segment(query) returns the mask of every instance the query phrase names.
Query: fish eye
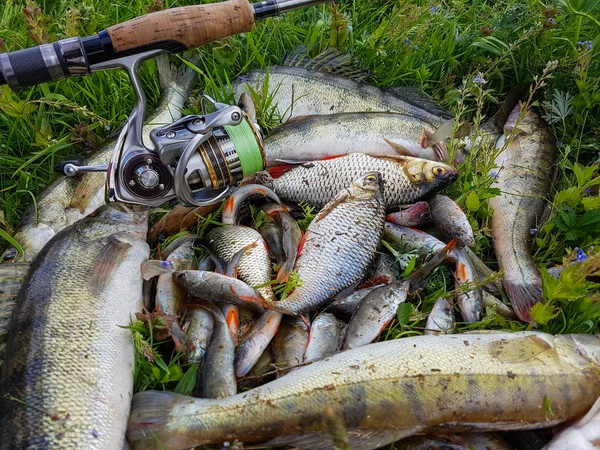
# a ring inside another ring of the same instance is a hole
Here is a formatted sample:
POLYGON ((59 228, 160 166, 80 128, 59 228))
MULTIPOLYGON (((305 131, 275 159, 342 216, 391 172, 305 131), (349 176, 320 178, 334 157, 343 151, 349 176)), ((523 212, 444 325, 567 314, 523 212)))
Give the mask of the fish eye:
POLYGON ((365 181, 370 182, 375 182, 377 181, 377 177, 374 175, 368 175, 365 179, 365 181))
POLYGON ((437 166, 433 168, 433 173, 437 175, 443 175, 446 171, 446 169, 442 167, 438 166, 437 166))

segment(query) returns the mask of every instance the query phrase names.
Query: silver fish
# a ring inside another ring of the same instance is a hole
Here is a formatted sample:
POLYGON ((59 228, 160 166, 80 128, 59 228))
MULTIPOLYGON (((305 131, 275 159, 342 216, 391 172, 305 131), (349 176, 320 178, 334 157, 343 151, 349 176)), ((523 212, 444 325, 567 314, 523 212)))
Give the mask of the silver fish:
POLYGON ((275 311, 266 311, 252 326, 240 343, 237 348, 234 362, 236 376, 241 377, 245 376, 257 362, 277 332, 282 319, 282 314, 275 311))
POLYGON ((276 334, 273 340, 273 350, 275 359, 275 363, 280 371, 278 375, 283 375, 302 363, 309 338, 309 329, 302 318, 284 317, 276 334))
POLYGON ((328 357, 332 356, 339 351, 343 342, 344 332, 346 327, 346 323, 336 318, 333 314, 327 313, 321 313, 315 318, 311 324, 308 341, 304 355, 303 363, 315 362, 328 357))
POLYGON ((472 286, 477 280, 477 276, 473 267, 468 257, 463 249, 456 249, 454 253, 457 256, 455 266, 455 273, 457 293, 457 303, 464 321, 467 322, 476 322, 481 320, 483 315, 482 295, 482 291, 481 287, 472 286), (467 287, 460 286, 467 284, 467 287))
POLYGON ((451 334, 456 333, 456 329, 453 306, 445 298, 440 297, 436 302, 427 319, 424 334, 428 335, 451 334))
POLYGON ((465 214, 457 203, 449 197, 443 195, 437 194, 429 202, 431 209, 431 216, 436 227, 443 232, 451 239, 456 238, 460 247, 470 246, 471 247, 475 246, 475 240, 472 228, 465 214))

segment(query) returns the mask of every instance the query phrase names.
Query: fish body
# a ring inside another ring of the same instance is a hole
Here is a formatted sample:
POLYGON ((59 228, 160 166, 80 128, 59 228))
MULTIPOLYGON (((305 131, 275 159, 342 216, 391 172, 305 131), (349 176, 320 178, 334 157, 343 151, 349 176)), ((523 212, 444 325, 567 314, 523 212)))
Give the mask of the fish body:
MULTIPOLYGON (((32 206, 23 216, 14 238, 23 247, 25 260, 30 262, 49 240, 60 231, 66 227, 87 216, 105 203, 105 190, 106 174, 102 172, 91 172, 77 175, 76 177, 61 177, 49 186, 36 201, 36 207, 32 206)), ((143 143, 150 148, 154 147, 149 135, 153 128, 169 124, 183 116, 181 110, 196 79, 196 72, 191 69, 186 69, 180 73, 170 66, 167 55, 156 57, 162 93, 160 102, 156 108, 145 120, 142 130, 143 143)), ((85 162, 89 165, 109 164, 118 136, 113 136, 100 148, 92 153, 85 162)), ((12 248, 6 253, 16 254, 12 248)))
POLYGON ((308 117, 296 118, 275 129, 265 138, 264 145, 267 167, 277 165, 280 160, 288 160, 310 162, 334 156, 358 153, 383 156, 396 153, 437 161, 444 160, 447 156, 446 148, 443 142, 424 148, 421 137, 424 132, 434 133, 435 129, 426 122, 412 116, 394 113, 376 112, 360 112, 317 115, 308 117))
POLYGON ((405 227, 418 227, 428 223, 431 217, 430 205, 426 202, 418 202, 399 212, 391 213, 386 216, 386 221, 405 227))
POLYGON ((339 351, 343 342, 344 332, 347 324, 330 313, 321 313, 315 318, 311 324, 308 341, 304 355, 303 363, 315 362, 322 359, 332 356, 339 351))
POLYGON ((369 293, 362 299, 350 321, 347 328, 343 345, 341 350, 348 350, 369 344, 375 340, 396 315, 399 305, 407 299, 409 291, 409 281, 404 281, 394 282, 374 290, 369 293))
POLYGON ((282 375, 286 373, 291 369, 302 364, 309 337, 309 329, 305 323, 301 318, 288 317, 284 317, 278 331, 273 340, 273 348, 275 360, 277 368, 281 370, 280 374, 282 375))
POLYGON ((259 232, 267 245, 269 253, 274 259, 279 266, 285 261, 285 255, 282 243, 282 231, 280 226, 273 221, 265 221, 258 229, 259 232))
POLYGON ((304 440, 322 438, 312 449, 331 448, 323 418, 325 408, 330 407, 343 419, 353 449, 375 449, 420 432, 486 431, 545 428, 580 416, 588 410, 600 393, 600 336, 582 335, 550 335, 536 332, 492 333, 410 337, 377 343, 341 353, 298 369, 276 380, 227 399, 201 400, 168 392, 146 391, 134 397, 127 435, 133 449, 158 449, 161 444, 171 450, 238 440, 248 443, 287 438, 288 444, 301 448, 304 440))
POLYGON ((308 227, 303 239, 302 249, 294 268, 302 282, 290 295, 283 300, 269 303, 268 307, 287 314, 296 315, 315 310, 325 305, 331 297, 361 279, 373 258, 383 229, 385 212, 381 194, 381 175, 376 172, 370 172, 353 182, 338 194, 336 198, 323 208, 308 227))
POLYGON ((404 88, 380 89, 358 80, 356 74, 360 71, 351 69, 354 76, 349 78, 346 73, 340 72, 341 66, 337 63, 347 55, 338 55, 329 50, 314 58, 307 58, 303 55, 299 57, 294 53, 279 66, 271 66, 265 70, 252 70, 236 81, 233 86, 237 99, 244 93, 251 93, 250 86, 256 92, 261 92, 265 83, 273 104, 277 106, 277 112, 283 120, 306 115, 372 111, 393 112, 401 113, 418 118, 434 126, 439 126, 445 119, 449 119, 453 116, 423 92, 412 87, 404 88))
POLYGON ((456 333, 456 328, 454 315, 454 311, 451 304, 445 298, 439 298, 436 302, 427 319, 424 335, 428 335, 451 334, 456 333))
POLYGON ((285 211, 278 211, 274 216, 277 222, 280 224, 282 232, 282 244, 285 255, 285 259, 279 270, 277 277, 277 281, 282 283, 287 281, 295 265, 297 259, 299 247, 303 237, 303 233, 297 223, 289 213, 285 211))
POLYGON ((328 309, 336 314, 343 316, 351 317, 364 297, 369 293, 374 290, 385 285, 386 284, 378 284, 373 286, 360 289, 355 291, 349 295, 335 300, 328 306, 328 309))
POLYGON ((23 263, 0 264, 0 374, 4 352, 4 348, 7 338, 13 313, 23 281, 29 270, 30 263, 23 263))
POLYGON ((253 306, 257 305, 260 301, 256 291, 249 285, 238 279, 214 272, 189 270, 185 271, 176 271, 171 274, 176 282, 187 290, 189 294, 197 298, 213 302, 225 302, 238 305, 244 304, 253 306), (243 301, 250 299, 254 301, 248 304, 243 301))
POLYGON ((235 369, 235 373, 237 377, 243 377, 252 369, 271 342, 278 330, 283 316, 281 313, 274 311, 265 311, 256 321, 242 339, 237 348, 234 361, 235 369))
POLYGON ((463 249, 456 249, 455 253, 457 256, 455 266, 455 275, 457 291, 457 303, 463 319, 466 322, 476 322, 481 320, 483 316, 482 288, 474 285, 477 281, 477 275, 473 266, 463 249))
MULTIPOLYGON (((384 228, 382 239, 408 251, 419 250, 423 250, 428 253, 438 253, 447 245, 433 236, 423 231, 417 229, 400 226, 386 221, 384 228)), ((457 256, 454 250, 450 255, 450 260, 454 260, 457 256)))
POLYGON ((389 278, 389 281, 394 281, 400 277, 400 271, 394 257, 386 253, 379 253, 376 257, 374 263, 368 273, 366 279, 371 280, 375 279, 379 280, 383 277, 389 278))
POLYGON ((235 347, 227 323, 223 314, 217 306, 212 304, 205 304, 205 307, 212 313, 214 320, 214 330, 210 338, 210 343, 207 349, 206 357, 201 367, 199 377, 199 396, 205 398, 222 398, 231 396, 236 394, 237 390, 237 386, 234 371, 234 361, 235 347))
POLYGON ((493 295, 482 289, 482 305, 485 311, 490 310, 509 320, 516 320, 517 316, 512 308, 506 305, 500 300, 493 295))
POLYGON ((222 214, 221 222, 228 225, 240 224, 244 216, 248 216, 247 208, 250 201, 260 199, 268 199, 277 204, 280 210, 284 208, 276 194, 265 186, 254 184, 249 184, 238 187, 225 203, 222 214))
POLYGON ((204 361, 212 334, 215 327, 215 321, 212 313, 207 309, 196 304, 188 305, 188 310, 186 316, 186 320, 189 324, 187 332, 187 342, 189 345, 184 347, 184 353, 185 361, 189 363, 201 363, 204 361))
POLYGON ((133 389, 134 349, 130 331, 123 328, 135 320, 134 314, 142 308, 142 288, 141 263, 150 256, 146 239, 148 212, 133 212, 122 204, 101 206, 93 215, 79 221, 55 235, 35 258, 21 290, 14 314, 0 386, 0 390, 6 394, 0 401, 0 449, 40 448, 49 449, 122 449, 133 389))
POLYGON ((457 175, 456 169, 443 163, 430 161, 420 158, 388 156, 384 157, 375 157, 358 153, 325 160, 309 162, 298 166, 276 178, 267 177, 263 182, 267 185, 284 201, 296 202, 305 201, 317 207, 322 207, 334 198, 337 193, 346 188, 358 178, 370 170, 380 172, 384 180, 383 197, 387 209, 403 204, 407 204, 427 198, 453 181, 457 175))
MULTIPOLYGON (((184 288, 176 283, 172 276, 172 271, 158 275, 156 291, 156 308, 163 314, 177 316, 181 313, 187 297, 187 293, 184 288)), ((172 251, 166 259, 166 263, 170 263, 172 270, 196 270, 198 267, 194 249, 194 241, 190 240, 184 242, 172 251)))
MULTIPOLYGON (((546 205, 546 199, 552 187, 556 171, 557 152, 549 129, 536 112, 529 110, 518 126, 517 134, 509 139, 502 135, 496 146, 502 149, 496 160, 497 169, 492 169, 496 179, 492 186, 500 189, 501 194, 488 200, 494 211, 491 222, 491 229, 494 247, 499 265, 504 274, 503 283, 512 305, 520 320, 531 321, 529 310, 534 304, 542 299, 541 275, 533 260, 531 251, 534 238, 531 230, 539 227, 546 205)), ((505 133, 511 133, 521 110, 517 107, 513 110, 505 127, 505 133)))
POLYGON ((220 257, 228 261, 232 259, 235 254, 246 247, 254 244, 258 244, 247 250, 240 260, 238 268, 238 277, 256 290, 266 301, 275 301, 275 296, 270 285, 261 287, 260 286, 271 281, 272 268, 267 248, 262 237, 259 232, 251 228, 239 225, 230 225, 222 227, 216 228, 210 231, 207 236, 211 241, 216 251, 220 257))
POLYGON ((457 242, 460 247, 470 246, 471 247, 475 246, 475 241, 472 228, 465 214, 458 204, 453 200, 446 196, 438 194, 433 197, 429 202, 431 210, 431 216, 435 225, 439 230, 443 231, 446 236, 451 239, 456 238, 457 242))

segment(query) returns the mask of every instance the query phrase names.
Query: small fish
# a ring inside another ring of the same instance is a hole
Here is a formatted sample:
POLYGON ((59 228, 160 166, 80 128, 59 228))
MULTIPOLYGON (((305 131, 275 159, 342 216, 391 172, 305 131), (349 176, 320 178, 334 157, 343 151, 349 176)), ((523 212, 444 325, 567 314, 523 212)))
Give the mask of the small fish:
MULTIPOLYGON (((417 229, 405 227, 386 222, 384 228, 382 239, 408 251, 419 250, 423 250, 429 253, 436 253, 442 250, 447 244, 429 234, 417 229)), ((455 252, 451 252, 449 260, 451 261, 455 260, 455 252)))
POLYGON ((453 306, 444 298, 440 297, 436 302, 427 319, 424 334, 427 335, 452 334, 456 333, 456 329, 453 306))
POLYGON ((336 318, 333 314, 327 313, 320 313, 311 324, 308 341, 304 355, 303 363, 315 362, 328 357, 332 356, 339 351, 343 342, 344 332, 346 327, 346 323, 336 318))
POLYGON ((190 304, 187 309, 185 321, 190 325, 187 328, 187 344, 184 348, 184 360, 188 363, 193 363, 202 364, 204 360, 214 328, 215 323, 213 315, 208 309, 196 304, 190 304))
POLYGON ((329 304, 327 310, 343 317, 347 317, 348 319, 353 315, 361 301, 368 293, 380 287, 385 286, 385 284, 378 284, 373 286, 357 290, 350 294, 334 300, 333 302, 329 304))
POLYGON ((275 362, 272 350, 272 344, 269 344, 247 375, 239 379, 238 380, 238 392, 242 392, 246 390, 251 389, 263 383, 264 379, 274 374, 274 364, 275 362))
POLYGON ((300 245, 304 236, 300 228, 297 223, 287 211, 279 211, 274 216, 277 222, 280 224, 282 232, 282 243, 285 254, 285 259, 278 272, 276 280, 280 283, 284 283, 287 282, 297 260, 300 245))
POLYGON ((431 217, 430 212, 430 207, 427 202, 421 201, 423 202, 418 202, 410 206, 410 207, 399 212, 391 213, 386 216, 386 221, 405 227, 417 227, 428 223, 431 217))
POLYGON ((322 207, 334 198, 336 194, 349 186, 358 178, 368 171, 376 171, 381 173, 384 185, 382 192, 386 210, 402 205, 426 199, 454 181, 457 176, 457 169, 443 163, 405 156, 372 156, 364 154, 350 154, 328 159, 299 164, 284 161, 281 165, 272 167, 268 171, 255 174, 255 181, 269 187, 284 201, 296 202, 305 201, 316 207, 322 207))
POLYGON ((475 241, 472 228, 465 214, 457 203, 449 197, 438 194, 428 201, 431 209, 431 216, 436 227, 443 232, 451 239, 456 238, 460 247, 470 246, 471 247, 475 246, 475 241))
POLYGON ((182 231, 197 225, 200 219, 206 217, 220 208, 219 202, 214 204, 200 207, 189 207, 177 205, 166 214, 161 217, 151 228, 148 233, 148 243, 155 243, 174 235, 182 231))
POLYGON ((285 254, 282 243, 282 231, 280 226, 272 220, 270 220, 263 223, 258 229, 258 231, 261 235, 266 243, 269 250, 269 254, 275 259, 277 265, 281 266, 285 260, 285 254))
POLYGON ((500 315, 506 319, 510 320, 514 320, 518 319, 513 309, 506 305, 500 300, 493 295, 482 289, 482 305, 485 311, 489 309, 495 312, 500 315))
POLYGON ((247 205, 250 201, 258 199, 268 199, 278 204, 281 209, 285 208, 281 203, 277 195, 270 189, 262 185, 252 184, 248 184, 239 187, 228 199, 225 204, 222 214, 221 221, 224 224, 233 225, 240 224, 242 220, 241 215, 243 207, 247 205))
POLYGON ((457 294, 457 303, 463 319, 466 322, 477 322, 481 320, 483 315, 482 295, 482 291, 481 287, 468 286, 464 289, 460 286, 466 284, 472 285, 477 282, 476 273, 468 257, 463 249, 455 249, 455 255, 457 255, 455 266, 455 274, 457 294))
POLYGON ((235 356, 235 373, 237 377, 243 377, 251 370, 276 334, 282 319, 282 314, 275 311, 266 311, 253 325, 238 345, 235 356))
POLYGON ((172 270, 166 273, 159 275, 157 283, 156 294, 156 309, 163 314, 177 316, 182 309, 187 297, 187 292, 179 285, 175 281, 172 276, 172 271, 176 270, 196 270, 198 266, 194 250, 194 241, 186 241, 170 253, 165 262, 169 263, 172 270))
POLYGON ((497 168, 493 169, 492 175, 496 177, 492 187, 500 189, 501 195, 489 199, 489 204, 494 211, 491 222, 491 228, 494 247, 500 268, 503 272, 503 283, 514 310, 520 319, 527 322, 531 320, 529 312, 531 307, 542 299, 542 285, 540 272, 533 259, 531 251, 534 237, 529 230, 539 227, 546 208, 546 199, 552 188, 557 171, 557 152, 551 133, 546 124, 537 113, 532 110, 524 112, 518 130, 513 130, 521 112, 519 105, 511 113, 504 128, 506 134, 515 131, 516 135, 509 139, 502 135, 496 146, 502 150, 495 161, 497 168))
POLYGON ((272 268, 267 247, 262 237, 259 232, 249 227, 238 225, 228 225, 226 226, 212 229, 207 236, 211 242, 219 256, 227 261, 231 260, 236 253, 245 248, 254 244, 258 244, 249 248, 241 258, 239 263, 238 276, 242 281, 255 288, 262 298, 269 303, 276 300, 271 285, 264 285, 271 281, 272 268))
POLYGON ((199 373, 200 380, 199 387, 199 396, 203 398, 222 398, 229 397, 236 394, 237 390, 237 386, 234 371, 234 361, 235 347, 229 331, 228 325, 222 312, 216 305, 206 303, 202 306, 212 313, 214 321, 214 330, 212 334, 206 356, 199 373))
POLYGON ((325 305, 332 296, 361 279, 373 258, 382 232, 385 213, 381 196, 381 175, 377 172, 369 172, 356 180, 338 194, 336 198, 320 211, 306 231, 294 270, 298 274, 302 284, 283 300, 274 302, 268 301, 264 306, 287 314, 296 315, 315 310, 325 305))
POLYGON ((375 258, 374 262, 366 277, 367 280, 378 279, 382 277, 387 277, 388 279, 393 281, 399 278, 401 274, 397 263, 394 257, 386 253, 378 253, 375 258))
POLYGON ((225 302, 237 305, 253 306, 258 310, 262 309, 259 305, 261 300, 255 290, 242 281, 235 278, 213 272, 187 270, 185 271, 176 271, 171 274, 176 282, 187 290, 189 294, 197 298, 213 302, 225 302))
POLYGON ((275 364, 280 371, 279 376, 286 374, 292 369, 302 364, 309 337, 309 328, 302 318, 288 317, 284 317, 276 334, 273 340, 273 349, 275 360, 275 364))
POLYGON ((392 283, 374 290, 365 296, 358 306, 348 325, 343 345, 341 350, 347 350, 366 345, 374 341, 395 316, 399 305, 405 301, 408 297, 410 282, 405 280, 392 283))
POLYGON ((331 448, 324 416, 324 406, 332 406, 334 414, 344 418, 351 448, 379 448, 416 434, 434 432, 450 433, 472 429, 483 432, 490 431, 547 428, 576 418, 586 413, 600 394, 600 336, 584 335, 550 335, 538 332, 525 331, 431 336, 417 336, 381 342, 347 351, 297 369, 282 377, 244 393, 226 399, 212 400, 196 399, 170 392, 148 391, 134 395, 127 436, 133 450, 167 448, 175 450, 220 443, 237 439, 248 444, 262 442, 271 445, 276 438, 294 447, 316 450, 331 448))

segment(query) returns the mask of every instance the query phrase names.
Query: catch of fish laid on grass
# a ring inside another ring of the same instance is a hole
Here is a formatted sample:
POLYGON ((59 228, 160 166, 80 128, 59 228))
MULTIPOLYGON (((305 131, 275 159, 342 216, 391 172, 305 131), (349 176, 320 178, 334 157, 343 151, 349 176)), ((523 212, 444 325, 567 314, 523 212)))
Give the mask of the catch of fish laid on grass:
MULTIPOLYGON (((597 448, 600 387, 600 335, 494 331, 460 332, 488 322, 531 321, 530 308, 542 299, 540 272, 532 258, 530 230, 541 226, 557 154, 546 125, 534 110, 518 107, 507 116, 492 177, 501 194, 488 200, 493 213, 490 232, 501 273, 491 269, 479 257, 483 234, 448 191, 462 169, 449 163, 447 140, 452 138, 453 116, 416 88, 379 89, 364 82, 366 75, 351 57, 330 50, 312 59, 302 47, 268 70, 254 70, 234 84, 236 100, 251 118, 257 117, 252 99, 264 81, 285 123, 265 137, 266 170, 248 177, 223 204, 195 209, 176 206, 148 231, 148 212, 121 205, 102 205, 103 175, 59 180, 41 196, 37 223, 27 214, 15 237, 25 250, 25 262, 15 262, 15 250, 6 252, 0 273, 0 449, 187 449, 208 444, 230 449, 239 444, 275 448, 372 450, 394 444, 396 449, 513 448, 496 433, 570 425, 544 444, 548 450, 597 448), (150 366, 153 383, 138 384, 144 364, 150 366), (141 329, 148 330, 149 340, 131 339, 141 329), (192 227, 197 234, 179 232, 192 227)), ((193 80, 190 71, 176 76, 162 61, 159 65, 164 99, 152 119, 153 127, 177 119, 193 80)), ((104 162, 114 143, 110 142, 93 157, 104 162)))

